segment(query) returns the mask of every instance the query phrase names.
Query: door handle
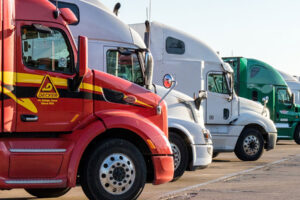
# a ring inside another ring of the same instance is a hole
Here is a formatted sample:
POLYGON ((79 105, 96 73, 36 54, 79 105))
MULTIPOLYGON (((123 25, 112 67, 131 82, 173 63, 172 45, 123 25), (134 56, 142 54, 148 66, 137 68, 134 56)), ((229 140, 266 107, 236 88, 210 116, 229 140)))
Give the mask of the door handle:
POLYGON ((223 111, 223 119, 226 120, 229 118, 229 113, 230 115, 229 110, 230 109, 226 109, 226 107, 223 111))
POLYGON ((38 116, 34 115, 21 115, 21 121, 26 122, 34 122, 38 121, 38 116))

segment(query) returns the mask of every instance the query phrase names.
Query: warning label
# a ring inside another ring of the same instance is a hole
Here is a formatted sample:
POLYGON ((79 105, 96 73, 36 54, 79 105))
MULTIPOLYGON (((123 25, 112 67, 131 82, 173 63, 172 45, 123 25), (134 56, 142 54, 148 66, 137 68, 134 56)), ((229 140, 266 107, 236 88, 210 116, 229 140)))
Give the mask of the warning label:
POLYGON ((39 89, 37 94, 37 98, 44 99, 55 99, 59 98, 59 94, 56 88, 51 80, 50 76, 48 75, 46 75, 43 80, 40 88, 39 89))

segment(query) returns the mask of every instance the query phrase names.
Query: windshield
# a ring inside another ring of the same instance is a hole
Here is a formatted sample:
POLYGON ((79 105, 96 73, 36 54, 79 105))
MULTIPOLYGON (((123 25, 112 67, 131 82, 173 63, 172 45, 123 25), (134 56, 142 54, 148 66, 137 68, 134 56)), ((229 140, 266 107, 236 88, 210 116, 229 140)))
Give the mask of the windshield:
POLYGON ((119 53, 119 51, 115 50, 108 50, 107 53, 106 57, 107 61, 107 73, 111 74, 142 86, 144 85, 144 81, 142 68, 139 59, 138 53, 134 52, 131 53, 131 55, 123 54, 119 53))

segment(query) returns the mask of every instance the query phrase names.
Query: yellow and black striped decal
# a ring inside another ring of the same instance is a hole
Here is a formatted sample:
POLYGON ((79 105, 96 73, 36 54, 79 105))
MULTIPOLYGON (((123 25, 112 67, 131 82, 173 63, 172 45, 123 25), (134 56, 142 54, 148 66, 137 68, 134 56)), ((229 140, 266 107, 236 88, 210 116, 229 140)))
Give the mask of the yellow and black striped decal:
POLYGON ((68 98, 91 99, 101 101, 107 101, 115 103, 124 104, 142 107, 152 108, 154 107, 143 102, 138 100, 134 103, 129 103, 123 100, 127 96, 120 92, 105 88, 95 85, 87 83, 81 83, 80 88, 80 92, 70 92, 68 89, 67 79, 55 77, 32 74, 25 73, 3 72, 4 76, 5 77, 3 81, 4 87, 0 88, 3 92, 4 96, 4 100, 9 98, 13 100, 18 104, 32 112, 37 114, 38 110, 30 98, 38 98, 42 105, 53 105, 60 98, 68 98), (17 83, 26 84, 35 84, 38 86, 17 86, 17 83), (52 98, 52 101, 42 101, 44 100, 48 100, 52 98), (120 100, 120 94, 124 97, 120 100), (59 87, 65 87, 63 88, 57 88, 59 87), (112 95, 116 95, 115 97, 112 95))

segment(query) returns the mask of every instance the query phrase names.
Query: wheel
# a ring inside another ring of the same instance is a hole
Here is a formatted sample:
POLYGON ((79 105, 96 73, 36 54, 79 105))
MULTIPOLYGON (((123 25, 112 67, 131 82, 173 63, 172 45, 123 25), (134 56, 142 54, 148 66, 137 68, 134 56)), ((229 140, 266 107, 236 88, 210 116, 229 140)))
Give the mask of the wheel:
POLYGON ((146 178, 146 164, 142 154, 140 152, 132 143, 122 139, 109 139, 97 147, 91 154, 86 163, 82 172, 81 181, 81 185, 86 196, 91 200, 112 200, 110 199, 119 200, 136 199, 140 194, 145 186, 146 178))
POLYGON ((213 152, 213 154, 212 158, 218 157, 217 156, 221 153, 218 152, 213 152))
POLYGON ((188 150, 184 140, 177 134, 173 132, 170 132, 169 137, 169 139, 172 150, 174 157, 174 176, 172 181, 176 181, 177 180, 182 176, 186 169, 188 164, 189 158, 188 150))
POLYGON ((54 198, 62 196, 68 192, 71 188, 42 188, 38 189, 26 189, 24 190, 30 194, 31 195, 40 198, 54 198))
POLYGON ((263 152, 263 148, 264 142, 262 135, 258 129, 254 128, 246 128, 241 134, 238 140, 234 151, 236 155, 240 160, 247 161, 254 161, 260 158, 263 152))
POLYGON ((300 126, 298 125, 295 130, 294 137, 294 141, 298 144, 300 145, 300 126))

